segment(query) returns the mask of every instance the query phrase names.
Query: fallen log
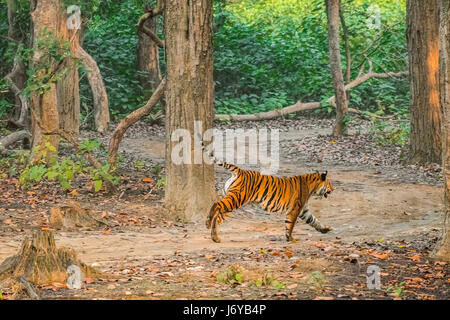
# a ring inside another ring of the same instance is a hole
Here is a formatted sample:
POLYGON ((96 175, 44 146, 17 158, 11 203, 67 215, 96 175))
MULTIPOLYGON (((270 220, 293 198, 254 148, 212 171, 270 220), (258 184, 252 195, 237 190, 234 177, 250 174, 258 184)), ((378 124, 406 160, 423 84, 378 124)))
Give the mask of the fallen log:
POLYGON ((6 154, 7 152, 7 147, 20 140, 22 140, 26 139, 30 140, 30 133, 26 130, 22 130, 20 131, 16 131, 1 139, 0 140, 0 155, 2 154, 6 154))
MULTIPOLYGON (((229 114, 215 114, 215 120, 249 121, 269 120, 287 115, 291 113, 308 110, 312 110, 320 108, 323 106, 323 102, 310 102, 304 103, 299 100, 294 104, 280 109, 252 114, 245 114, 241 115, 235 114, 227 115, 229 114)), ((364 65, 362 66, 358 75, 356 78, 345 86, 345 90, 347 91, 372 78, 378 78, 401 77, 408 75, 408 72, 397 72, 377 73, 373 72, 372 64, 369 60, 369 70, 367 73, 363 73, 364 69, 364 65)), ((326 103, 328 103, 335 107, 335 95, 326 100, 326 103)), ((348 112, 363 115, 362 111, 352 108, 348 108, 348 112)), ((378 118, 384 118, 386 117, 374 116, 378 118)))

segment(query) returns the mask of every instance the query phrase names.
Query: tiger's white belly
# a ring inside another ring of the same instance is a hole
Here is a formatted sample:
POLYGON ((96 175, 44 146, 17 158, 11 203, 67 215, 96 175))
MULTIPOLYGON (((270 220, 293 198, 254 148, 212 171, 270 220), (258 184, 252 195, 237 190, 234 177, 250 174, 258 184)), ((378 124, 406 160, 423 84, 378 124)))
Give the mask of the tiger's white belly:
POLYGON ((224 193, 227 194, 228 190, 228 189, 232 183, 236 180, 237 176, 237 175, 233 173, 231 177, 225 182, 224 189, 224 193))

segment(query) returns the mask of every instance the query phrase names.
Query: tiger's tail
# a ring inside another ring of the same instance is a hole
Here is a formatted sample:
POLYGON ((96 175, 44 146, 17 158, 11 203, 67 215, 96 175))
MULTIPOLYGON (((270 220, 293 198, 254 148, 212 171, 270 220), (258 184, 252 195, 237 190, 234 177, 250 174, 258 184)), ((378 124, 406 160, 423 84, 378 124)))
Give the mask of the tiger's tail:
POLYGON ((240 168, 234 165, 220 160, 216 158, 211 150, 207 150, 202 138, 200 134, 198 133, 197 132, 197 136, 201 143, 202 149, 202 150, 216 165, 224 167, 224 168, 233 172, 236 172, 241 170, 240 168))

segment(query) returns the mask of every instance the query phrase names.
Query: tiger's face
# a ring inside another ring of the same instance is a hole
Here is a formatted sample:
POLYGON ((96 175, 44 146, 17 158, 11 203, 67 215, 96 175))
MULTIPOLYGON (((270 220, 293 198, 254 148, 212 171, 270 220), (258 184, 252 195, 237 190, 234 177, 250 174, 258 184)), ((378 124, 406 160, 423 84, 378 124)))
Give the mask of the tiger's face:
POLYGON ((318 186, 315 193, 316 193, 317 196, 327 198, 328 196, 334 189, 330 181, 327 176, 327 171, 324 173, 320 174, 321 178, 321 182, 318 186))

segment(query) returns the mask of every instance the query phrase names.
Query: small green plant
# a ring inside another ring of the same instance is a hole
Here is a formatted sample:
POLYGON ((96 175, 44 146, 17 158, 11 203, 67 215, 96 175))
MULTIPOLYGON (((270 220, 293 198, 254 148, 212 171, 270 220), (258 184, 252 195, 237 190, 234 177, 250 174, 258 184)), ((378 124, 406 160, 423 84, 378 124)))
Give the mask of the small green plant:
POLYGON ((319 271, 313 271, 310 278, 308 281, 308 283, 312 284, 317 287, 320 288, 325 284, 328 282, 325 278, 325 276, 319 271))
POLYGON ((219 283, 235 285, 241 284, 243 282, 243 278, 242 269, 239 265, 233 265, 228 267, 223 271, 218 273, 216 277, 219 283))
POLYGON ((159 165, 156 166, 151 169, 152 174, 157 175, 159 175, 162 170, 163 170, 163 167, 159 165))
POLYGON ((261 279, 257 279, 255 282, 255 284, 257 287, 268 286, 266 287, 270 286, 275 288, 279 290, 280 289, 287 287, 285 286, 287 285, 282 282, 277 280, 273 274, 272 272, 266 272, 262 275, 261 279))
POLYGON ((136 160, 134 165, 135 165, 136 168, 139 172, 143 170, 145 166, 145 162, 138 160, 136 160))
POLYGON ((166 183, 166 176, 163 176, 159 179, 158 180, 156 184, 156 188, 161 189, 165 187, 166 183))
POLYGON ((409 140, 410 132, 410 127, 409 123, 401 123, 397 126, 392 125, 392 123, 385 121, 379 120, 375 122, 375 123, 371 131, 372 131, 373 136, 376 143, 381 146, 398 146, 402 147, 408 144, 409 140))
POLYGON ((404 293, 407 292, 404 288, 406 281, 403 281, 398 284, 393 286, 389 286, 386 290, 387 293, 392 292, 399 296, 404 293))

